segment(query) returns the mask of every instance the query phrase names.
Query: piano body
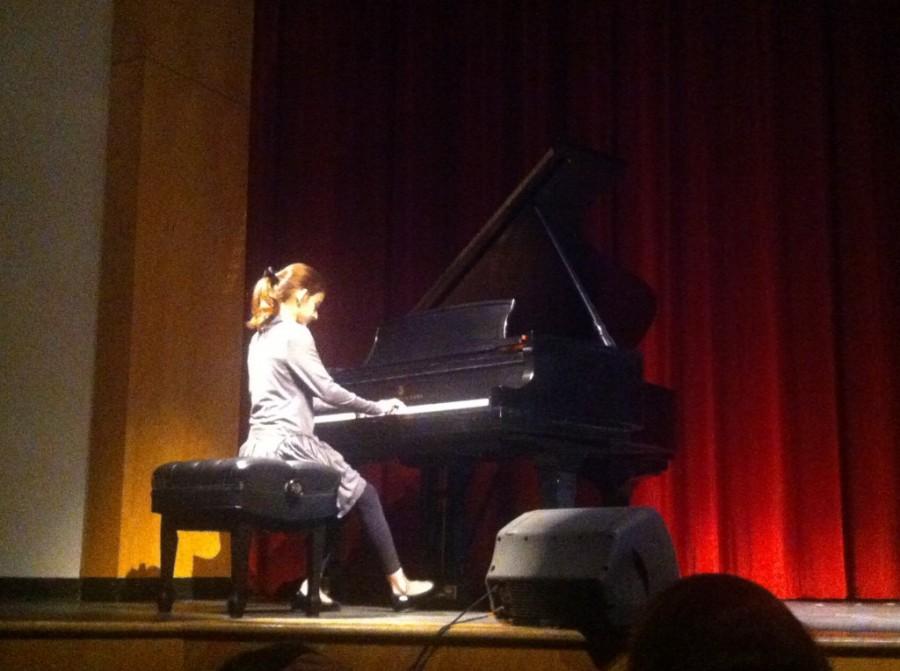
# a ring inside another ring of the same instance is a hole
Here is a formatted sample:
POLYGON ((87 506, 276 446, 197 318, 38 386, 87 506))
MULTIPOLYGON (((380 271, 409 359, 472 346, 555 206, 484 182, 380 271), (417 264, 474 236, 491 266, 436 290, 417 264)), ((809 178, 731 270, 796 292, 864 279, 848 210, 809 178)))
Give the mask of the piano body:
POLYGON ((333 375, 340 384, 368 398, 400 397, 409 407, 394 416, 366 417, 335 411, 317 416, 316 433, 355 464, 394 458, 422 466, 446 464, 465 457, 495 459, 528 456, 541 468, 544 507, 574 506, 575 473, 587 474, 601 489, 606 505, 626 505, 636 478, 664 471, 673 453, 671 391, 643 381, 641 356, 634 349, 655 317, 655 299, 649 287, 587 246, 578 228, 588 206, 622 172, 619 161, 576 146, 562 145, 549 151, 408 315, 380 326, 365 364, 333 375))

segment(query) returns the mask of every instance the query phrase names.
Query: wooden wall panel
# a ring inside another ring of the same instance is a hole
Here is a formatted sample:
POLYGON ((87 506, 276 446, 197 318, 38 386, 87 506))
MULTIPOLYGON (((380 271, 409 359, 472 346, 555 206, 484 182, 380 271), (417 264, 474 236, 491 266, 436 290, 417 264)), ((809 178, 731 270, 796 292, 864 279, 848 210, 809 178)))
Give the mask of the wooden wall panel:
MULTIPOLYGON (((120 0, 115 7, 104 266, 102 278, 110 308, 101 310, 98 367, 83 568, 84 577, 120 577, 154 575, 158 567, 158 517, 150 513, 150 478, 154 467, 169 460, 233 456, 238 441, 243 332, 243 294, 253 2, 249 0, 207 3, 157 3, 150 0, 120 0)), ((227 559, 218 534, 183 534, 175 574, 180 576, 227 575, 227 559)))

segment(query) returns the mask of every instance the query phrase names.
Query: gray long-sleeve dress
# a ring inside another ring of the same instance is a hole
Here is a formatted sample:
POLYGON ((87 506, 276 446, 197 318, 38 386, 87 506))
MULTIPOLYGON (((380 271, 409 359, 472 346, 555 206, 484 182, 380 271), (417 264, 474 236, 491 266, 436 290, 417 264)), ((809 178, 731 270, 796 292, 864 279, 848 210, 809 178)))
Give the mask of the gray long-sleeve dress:
POLYGON ((376 404, 345 389, 334 381, 320 360, 312 334, 306 326, 276 317, 252 337, 248 355, 249 386, 251 401, 248 438, 240 448, 239 455, 243 457, 275 457, 289 460, 310 461, 330 466, 342 472, 338 496, 339 518, 349 512, 365 488, 366 482, 358 472, 348 465, 341 454, 314 435, 314 408, 320 403, 364 414, 379 414, 376 404))

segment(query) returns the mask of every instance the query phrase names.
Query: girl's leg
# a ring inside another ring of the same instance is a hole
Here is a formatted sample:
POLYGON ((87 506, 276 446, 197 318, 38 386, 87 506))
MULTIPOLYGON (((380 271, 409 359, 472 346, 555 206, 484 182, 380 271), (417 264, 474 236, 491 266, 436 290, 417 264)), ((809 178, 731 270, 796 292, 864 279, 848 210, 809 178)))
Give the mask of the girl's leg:
POLYGON ((390 529, 384 515, 378 494, 371 484, 367 484, 365 489, 356 504, 361 516, 363 526, 378 555, 391 590, 391 601, 395 610, 405 610, 413 605, 413 601, 430 593, 435 585, 429 581, 411 580, 407 578, 400 564, 390 529))
POLYGON ((385 575, 391 575, 400 570, 401 566, 391 532, 384 514, 379 495, 372 485, 367 483, 366 487, 356 503, 356 507, 359 511, 363 527, 368 538, 374 547, 379 557, 385 575))

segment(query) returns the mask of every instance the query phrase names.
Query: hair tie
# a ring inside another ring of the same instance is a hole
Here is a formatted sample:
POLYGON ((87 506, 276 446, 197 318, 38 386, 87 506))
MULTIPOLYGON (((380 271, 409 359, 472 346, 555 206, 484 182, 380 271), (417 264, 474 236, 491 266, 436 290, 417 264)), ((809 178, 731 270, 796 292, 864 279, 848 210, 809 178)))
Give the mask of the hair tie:
POLYGON ((264 272, 264 277, 266 277, 273 286, 278 284, 279 279, 277 275, 271 266, 268 266, 264 272))

